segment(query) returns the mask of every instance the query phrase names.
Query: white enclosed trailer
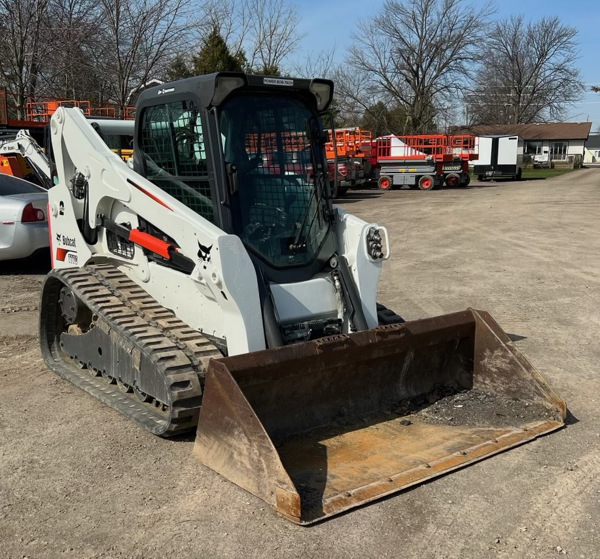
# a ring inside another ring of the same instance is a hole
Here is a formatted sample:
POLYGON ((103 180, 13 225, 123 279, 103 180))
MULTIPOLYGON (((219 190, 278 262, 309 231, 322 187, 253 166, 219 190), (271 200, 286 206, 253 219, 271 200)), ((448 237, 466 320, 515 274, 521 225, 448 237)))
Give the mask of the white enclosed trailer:
POLYGON ((473 161, 474 171, 480 181, 482 180, 503 177, 509 177, 519 180, 521 177, 523 165, 523 157, 519 150, 519 136, 514 136, 490 135, 490 136, 479 136, 479 158, 473 161))

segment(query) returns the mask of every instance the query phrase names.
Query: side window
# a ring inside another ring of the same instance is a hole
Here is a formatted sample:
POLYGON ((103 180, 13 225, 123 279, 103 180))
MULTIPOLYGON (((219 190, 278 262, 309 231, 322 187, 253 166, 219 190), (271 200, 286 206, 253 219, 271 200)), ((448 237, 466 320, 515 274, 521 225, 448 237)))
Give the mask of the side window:
POLYGON ((173 122, 173 127, 179 175, 182 176, 195 176, 207 174, 206 160, 206 154, 200 118, 195 109, 178 111, 172 110, 172 116, 176 118, 173 122))
POLYGON ((169 120, 166 105, 159 105, 145 110, 143 114, 142 125, 142 135, 140 139, 141 147, 146 156, 146 176, 149 178, 163 175, 166 173, 175 174, 175 160, 171 142, 171 137, 169 120))
POLYGON ((180 101, 146 108, 142 115, 142 130, 140 140, 140 146, 144 155, 144 165, 146 177, 162 189, 208 220, 214 221, 214 214, 212 204, 205 146, 200 113, 191 101, 180 101))

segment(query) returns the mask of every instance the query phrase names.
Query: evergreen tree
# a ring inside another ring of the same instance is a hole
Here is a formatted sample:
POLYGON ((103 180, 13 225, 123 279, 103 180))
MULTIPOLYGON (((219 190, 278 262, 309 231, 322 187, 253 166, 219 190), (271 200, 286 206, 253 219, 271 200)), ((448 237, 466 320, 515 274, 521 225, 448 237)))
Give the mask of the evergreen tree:
POLYGON ((259 66, 253 73, 260 75, 271 76, 280 76, 281 74, 278 65, 274 64, 259 66))
POLYGON ((193 68, 196 75, 206 74, 215 72, 226 71, 243 71, 246 62, 244 53, 241 51, 234 55, 230 51, 225 41, 221 35, 217 27, 214 27, 204 42, 204 44, 198 55, 193 57, 193 68))
POLYGON ((173 81, 186 78, 191 77, 194 73, 186 61, 182 54, 178 54, 175 58, 167 70, 166 75, 167 81, 173 81))

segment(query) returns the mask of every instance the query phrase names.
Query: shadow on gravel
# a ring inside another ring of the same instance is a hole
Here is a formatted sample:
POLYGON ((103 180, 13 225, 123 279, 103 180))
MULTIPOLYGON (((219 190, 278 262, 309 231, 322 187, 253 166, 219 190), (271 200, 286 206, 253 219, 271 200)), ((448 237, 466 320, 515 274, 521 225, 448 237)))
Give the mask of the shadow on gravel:
POLYGON ((507 335, 511 341, 516 342, 516 341, 520 341, 526 339, 527 339, 527 337, 515 334, 507 333, 507 335))
MULTIPOLYGON (((493 183, 497 183, 496 186, 508 183, 515 184, 524 184, 533 181, 543 181, 554 177, 527 177, 520 180, 515 180, 511 178, 502 178, 492 179, 488 181, 482 182, 476 182, 474 186, 493 186, 492 182, 493 183)), ((472 182, 469 186, 473 186, 472 182)))
POLYGON ((567 410, 567 414, 565 420, 565 425, 569 426, 572 425, 577 424, 579 421, 571 412, 568 408, 567 410))
POLYGON ((373 192, 357 191, 349 192, 347 194, 340 198, 335 199, 333 203, 335 204, 346 203, 353 203, 371 199, 375 199, 381 197, 382 192, 377 191, 373 192))
POLYGON ((521 182, 539 181, 543 181, 554 177, 531 177, 529 178, 525 178, 520 181, 521 182))
POLYGON ((502 186, 501 182, 512 182, 510 181, 495 181, 493 182, 480 182, 470 183, 466 190, 469 190, 475 188, 496 188, 502 186))
POLYGON ((167 440, 177 443, 194 443, 196 436, 196 430, 188 432, 169 437, 167 440))
POLYGON ((0 264, 0 276, 11 275, 32 275, 47 274, 51 268, 50 253, 48 249, 44 249, 33 254, 31 257, 24 259, 1 261, 0 264))

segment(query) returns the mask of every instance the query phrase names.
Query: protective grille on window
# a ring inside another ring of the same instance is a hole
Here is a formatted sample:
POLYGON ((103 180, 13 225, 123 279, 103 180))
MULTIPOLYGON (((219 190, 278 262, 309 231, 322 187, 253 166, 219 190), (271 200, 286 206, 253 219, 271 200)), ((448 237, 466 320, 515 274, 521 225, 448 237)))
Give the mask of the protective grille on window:
POLYGON ((295 104, 274 104, 271 108, 254 112, 252 120, 246 119, 244 148, 249 165, 249 172, 245 173, 240 189, 241 199, 244 210, 244 225, 242 236, 245 242, 277 266, 303 263, 307 258, 307 251, 314 251, 318 242, 313 232, 322 219, 315 194, 313 165, 307 127, 306 113, 299 111, 295 104))
POLYGON ((208 180, 207 159, 200 115, 193 103, 188 101, 181 101, 148 108, 143 112, 141 146, 145 156, 145 166, 147 177, 158 186, 200 215, 212 221, 214 217, 211 199, 210 185, 208 180))
MULTIPOLYGON (((297 110, 292 106, 288 112, 281 106, 276 109, 258 112, 253 120, 247 122, 245 148, 252 166, 258 167, 253 174, 255 203, 263 204, 273 207, 284 208, 286 189, 289 193, 290 187, 306 185, 313 180, 313 172, 309 139, 305 131, 306 121, 297 122, 298 118, 297 110)), ((302 215, 307 208, 297 208, 302 215)))

